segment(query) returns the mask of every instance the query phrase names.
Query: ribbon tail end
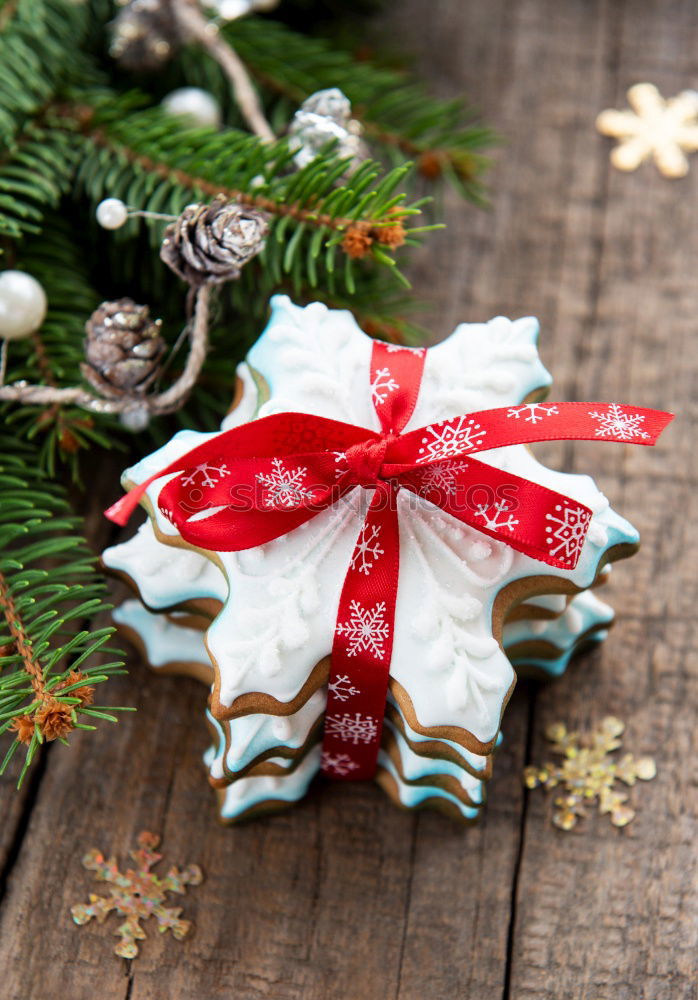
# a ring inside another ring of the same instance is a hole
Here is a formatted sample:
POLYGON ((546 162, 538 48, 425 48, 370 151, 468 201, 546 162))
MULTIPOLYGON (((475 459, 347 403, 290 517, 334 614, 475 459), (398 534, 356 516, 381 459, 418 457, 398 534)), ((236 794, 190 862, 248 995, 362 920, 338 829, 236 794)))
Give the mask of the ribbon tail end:
POLYGON ((135 508, 138 505, 139 497, 134 497, 130 494, 126 494, 104 511, 104 516, 114 523, 122 527, 126 526, 135 508))

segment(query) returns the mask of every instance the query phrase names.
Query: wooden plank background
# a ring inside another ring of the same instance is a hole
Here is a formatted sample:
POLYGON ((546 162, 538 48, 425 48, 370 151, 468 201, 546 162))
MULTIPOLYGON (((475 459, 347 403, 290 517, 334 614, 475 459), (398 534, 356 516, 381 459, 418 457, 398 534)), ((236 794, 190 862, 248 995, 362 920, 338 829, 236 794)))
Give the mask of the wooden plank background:
MULTIPOLYGON (((614 398, 675 410, 681 416, 658 449, 549 446, 546 461, 593 473, 613 504, 639 526, 645 543, 638 557, 616 569, 608 592, 619 619, 604 648, 577 661, 562 680, 543 688, 520 684, 505 717, 506 742, 497 760, 484 822, 464 831, 437 815, 401 813, 372 786, 323 786, 290 813, 234 830, 218 827, 199 760, 207 739, 199 717, 206 695, 194 682, 153 677, 134 659, 129 677, 110 686, 112 703, 138 703, 138 713, 64 748, 51 747, 20 795, 0 784, 0 860, 5 896, 0 921, 1 996, 13 1000, 41 997, 206 1000, 217 997, 323 1000, 494 1000, 688 1000, 697 997, 698 934, 696 731, 698 663, 695 621, 696 468, 694 450, 698 362, 698 155, 686 180, 666 181, 649 165, 623 176, 609 166, 609 143, 594 132, 599 109, 624 106, 627 86, 650 79, 668 96, 698 84, 698 7, 691 0, 397 0, 385 20, 387 39, 415 52, 420 71, 444 97, 465 90, 507 140, 495 156, 492 211, 481 213, 447 194, 449 229, 434 236, 411 270, 418 293, 431 295, 434 336, 445 336, 458 320, 534 314, 542 319, 542 352, 560 398, 614 398), (595 816, 576 832, 564 835, 550 826, 548 797, 521 788, 522 766, 545 756, 542 728, 558 718, 586 728, 611 711, 627 721, 627 749, 657 757, 659 777, 634 791, 639 817, 624 831, 595 816), (124 858, 139 829, 162 831, 167 861, 201 863, 208 878, 183 901, 197 931, 181 946, 149 929, 140 958, 129 964, 111 955, 113 926, 75 928, 68 907, 98 890, 78 861, 93 844, 124 858)), ((96 545, 106 541, 97 498, 89 519, 96 545)), ((115 490, 116 470, 107 469, 101 484, 107 496, 115 490)))

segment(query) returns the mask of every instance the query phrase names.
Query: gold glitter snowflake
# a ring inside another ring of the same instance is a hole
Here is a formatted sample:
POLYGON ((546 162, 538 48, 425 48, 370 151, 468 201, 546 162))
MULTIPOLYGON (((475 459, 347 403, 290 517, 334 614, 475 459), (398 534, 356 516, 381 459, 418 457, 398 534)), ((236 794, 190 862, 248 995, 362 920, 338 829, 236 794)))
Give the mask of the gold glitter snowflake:
POLYGON ((685 153, 698 150, 698 91, 684 91, 675 97, 665 100, 654 85, 640 82, 627 92, 628 102, 634 110, 621 111, 610 109, 600 112, 596 122, 597 128, 602 134, 619 139, 619 145, 611 152, 611 161, 616 168, 631 172, 652 155, 661 174, 670 178, 684 177, 690 168, 685 153))
POLYGON ((650 780, 656 776, 656 765, 651 757, 635 758, 631 753, 615 759, 609 755, 621 747, 621 736, 625 727, 619 719, 608 715, 586 738, 576 732, 569 732, 563 723, 556 723, 545 729, 545 737, 553 743, 552 751, 564 758, 561 762, 554 764, 548 763, 541 767, 531 766, 524 769, 524 783, 530 789, 542 786, 547 789, 559 788, 561 793, 554 798, 553 824, 567 832, 575 827, 580 816, 586 816, 586 806, 597 802, 600 814, 610 814, 611 823, 619 827, 627 825, 635 816, 635 811, 627 804, 628 796, 616 787, 616 782, 621 781, 627 786, 633 786, 637 779, 650 780))
POLYGON ((138 837, 138 849, 131 851, 130 856, 136 863, 136 867, 121 874, 114 857, 106 860, 101 852, 93 848, 82 859, 83 867, 95 872, 95 878, 112 884, 111 897, 101 897, 90 893, 89 904, 77 904, 70 909, 75 924, 84 925, 95 916, 100 925, 112 911, 126 918, 114 933, 121 939, 114 949, 117 955, 131 960, 138 955, 137 941, 147 937, 139 921, 155 916, 160 933, 170 930, 177 940, 181 940, 190 930, 192 922, 180 919, 181 908, 167 908, 163 903, 168 892, 185 894, 187 885, 199 885, 204 877, 198 865, 190 865, 180 871, 175 867, 170 868, 166 876, 161 877, 149 870, 163 858, 154 851, 160 841, 159 836, 144 830, 138 837))

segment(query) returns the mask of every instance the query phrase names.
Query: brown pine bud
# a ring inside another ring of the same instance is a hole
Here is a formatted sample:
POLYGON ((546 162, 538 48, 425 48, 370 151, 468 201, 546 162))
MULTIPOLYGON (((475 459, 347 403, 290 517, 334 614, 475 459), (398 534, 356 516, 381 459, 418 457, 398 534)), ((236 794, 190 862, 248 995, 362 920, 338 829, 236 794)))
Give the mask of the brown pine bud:
POLYGON ((437 153, 430 151, 426 151, 420 155, 417 163, 417 167, 422 176, 430 180, 436 180, 442 175, 442 166, 441 159, 437 153))
MULTIPOLYGON (((91 705, 94 699, 94 687, 88 685, 84 685, 73 689, 67 692, 68 696, 79 699, 80 704, 79 707, 85 707, 91 705)), ((83 680, 87 680, 87 676, 80 671, 71 670, 63 682, 57 685, 57 689, 61 689, 77 683, 83 680)))
POLYGON ((35 714, 35 720, 42 734, 47 741, 65 738, 74 729, 73 712, 71 706, 50 698, 35 714))
POLYGON ((360 259, 366 256, 370 252, 370 248, 374 241, 373 237, 371 234, 372 228, 370 223, 362 222, 352 223, 346 230, 342 243, 342 247, 349 257, 353 259, 360 259))
POLYGON ((375 231, 378 242, 393 249, 400 247, 405 243, 406 235, 406 230, 399 216, 392 225, 376 227, 375 231))
POLYGON ((14 717, 9 728, 10 731, 16 733, 16 739, 22 744, 27 745, 31 743, 35 730, 34 718, 28 713, 23 715, 14 717))

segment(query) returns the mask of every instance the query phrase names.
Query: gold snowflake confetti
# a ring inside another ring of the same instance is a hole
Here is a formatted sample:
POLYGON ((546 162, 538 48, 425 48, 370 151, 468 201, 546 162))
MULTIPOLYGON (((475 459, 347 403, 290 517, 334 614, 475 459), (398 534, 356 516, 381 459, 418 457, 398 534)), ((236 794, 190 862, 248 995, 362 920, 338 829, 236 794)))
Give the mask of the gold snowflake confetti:
POLYGON ((635 816, 635 811, 627 804, 628 796, 615 785, 620 782, 632 787, 637 779, 650 780, 656 776, 656 764, 651 757, 635 758, 631 753, 615 759, 609 755, 620 748, 624 725, 617 717, 607 716, 586 738, 577 732, 570 732, 563 723, 556 723, 545 729, 545 736, 553 744, 552 751, 564 759, 557 764, 547 763, 541 767, 531 766, 524 769, 524 783, 530 790, 540 786, 549 789, 559 788, 561 793, 554 798, 553 824, 563 830, 569 831, 575 827, 579 818, 586 815, 586 806, 597 802, 600 814, 609 814, 612 824, 619 827, 627 825, 635 816))
POLYGON ((597 116, 596 126, 600 133, 619 140, 619 145, 611 152, 611 161, 616 168, 631 172, 652 155, 661 174, 670 178, 680 178, 687 174, 689 166, 685 153, 698 150, 698 91, 687 90, 670 99, 664 99, 654 85, 640 82, 627 92, 628 101, 634 111, 606 109, 597 116))
POLYGON ((90 894, 89 904, 77 904, 70 909, 75 924, 84 925, 95 916, 100 925, 112 911, 126 918, 114 933, 120 939, 114 950, 117 955, 129 959, 136 958, 139 950, 136 941, 145 939, 146 935, 139 921, 155 916, 160 933, 170 930, 177 940, 184 938, 192 926, 190 921, 180 919, 181 908, 167 908, 163 903, 168 892, 185 894, 187 885, 199 885, 203 878, 201 869, 195 864, 180 870, 173 866, 163 878, 152 872, 151 868, 161 860, 162 855, 154 852, 160 841, 159 836, 144 830, 137 838, 139 848, 130 852, 130 856, 137 866, 121 874, 114 856, 106 860, 101 852, 93 848, 81 859, 84 867, 94 872, 97 880, 112 883, 110 898, 90 894))

